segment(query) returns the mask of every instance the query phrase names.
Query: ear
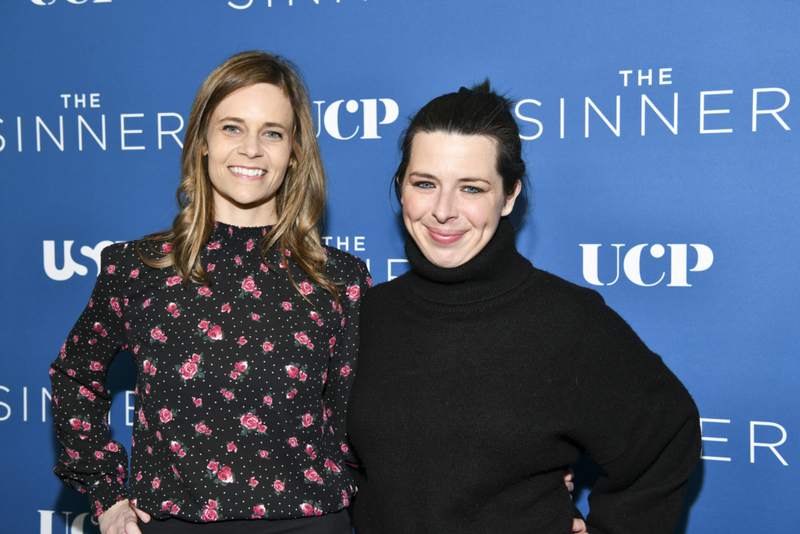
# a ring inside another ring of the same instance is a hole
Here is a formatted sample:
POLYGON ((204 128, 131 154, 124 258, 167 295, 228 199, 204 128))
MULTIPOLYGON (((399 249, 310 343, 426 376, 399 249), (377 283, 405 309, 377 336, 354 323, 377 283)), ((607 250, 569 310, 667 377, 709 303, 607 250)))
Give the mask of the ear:
POLYGON ((507 197, 504 205, 501 212, 501 216, 506 216, 510 214, 513 210, 515 203, 516 199, 520 193, 522 188, 522 181, 518 180, 512 194, 507 197))
POLYGON ((400 182, 399 177, 396 176, 395 179, 396 184, 399 185, 399 189, 401 193, 399 196, 399 202, 402 207, 403 203, 402 190, 402 185, 400 182))

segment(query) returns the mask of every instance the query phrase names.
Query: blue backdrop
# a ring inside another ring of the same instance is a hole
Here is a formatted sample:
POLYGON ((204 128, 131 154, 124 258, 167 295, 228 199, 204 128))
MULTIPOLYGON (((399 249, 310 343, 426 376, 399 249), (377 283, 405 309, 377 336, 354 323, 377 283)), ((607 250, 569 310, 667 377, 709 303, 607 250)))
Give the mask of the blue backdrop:
MULTIPOLYGON (((368 260, 376 283, 403 272, 403 232, 390 208, 389 182, 399 160, 395 146, 408 116, 433 97, 488 77, 516 100, 532 186, 517 245, 534 264, 574 282, 596 288, 688 386, 703 416, 704 459, 692 479, 681 532, 766 532, 790 526, 800 499, 798 484, 798 301, 798 187, 800 115, 790 99, 800 91, 800 3, 790 0, 755 2, 706 1, 374 0, 18 0, 0 5, 0 203, 5 234, 0 270, 3 277, 0 391, 0 499, 2 531, 46 534, 92 532, 85 497, 63 489, 51 472, 58 449, 51 426, 47 369, 88 298, 98 269, 99 250, 109 242, 133 239, 168 226, 174 215, 180 150, 191 101, 205 75, 234 52, 256 48, 283 54, 301 66, 310 87, 331 192, 324 233, 332 244, 368 260)), ((134 369, 130 357, 121 356, 114 364, 110 386, 116 393, 111 423, 116 440, 130 442, 134 369)), ((592 468, 578 469, 578 499, 584 509, 592 468)))

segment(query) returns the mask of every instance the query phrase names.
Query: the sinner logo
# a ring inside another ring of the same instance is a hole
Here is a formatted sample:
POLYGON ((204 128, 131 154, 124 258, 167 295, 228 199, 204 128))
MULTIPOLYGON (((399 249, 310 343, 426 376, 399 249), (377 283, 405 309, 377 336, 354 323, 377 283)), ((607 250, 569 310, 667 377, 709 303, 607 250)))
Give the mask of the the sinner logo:
MULTIPOLYGON (((238 0, 235 2, 231 0, 227 3, 231 7, 238 10, 242 10, 247 9, 253 5, 254 0, 238 0)), ((294 0, 276 0, 276 4, 278 1, 287 2, 289 7, 294 5, 294 0)), ((267 7, 273 7, 273 0, 267 0, 267 7)), ((318 5, 320 4, 320 0, 311 0, 314 4, 318 5)), ((301 3, 308 3, 308 0, 305 0, 301 3)), ((337 4, 342 0, 335 0, 337 4)))
MULTIPOLYGON (((714 259, 713 252, 708 246, 700 244, 668 244, 670 251, 670 276, 669 287, 692 287, 688 280, 688 272, 699 272, 704 271, 711 267, 714 259), (696 251, 697 259, 695 266, 688 269, 688 247, 692 247, 696 251)), ((600 244, 581 244, 583 251, 583 276, 588 283, 599 286, 615 284, 619 280, 620 274, 620 252, 625 244, 611 244, 616 250, 616 276, 613 281, 604 283, 600 281, 598 263, 600 244)), ((624 255, 623 272, 630 281, 637 285, 647 287, 658 285, 665 279, 666 272, 662 271, 659 279, 648 283, 643 280, 641 271, 642 253, 647 244, 640 244, 629 249, 624 255)), ((655 244, 650 247, 649 253, 653 258, 660 259, 665 255, 665 248, 659 244, 655 244)))
MULTIPOLYGON (((36 5, 45 6, 54 4, 56 0, 44 1, 46 0, 30 0, 36 5)), ((90 0, 65 0, 69 3, 78 5, 87 3, 90 0)), ((111 3, 113 0, 92 0, 91 4, 92 3, 111 3)))

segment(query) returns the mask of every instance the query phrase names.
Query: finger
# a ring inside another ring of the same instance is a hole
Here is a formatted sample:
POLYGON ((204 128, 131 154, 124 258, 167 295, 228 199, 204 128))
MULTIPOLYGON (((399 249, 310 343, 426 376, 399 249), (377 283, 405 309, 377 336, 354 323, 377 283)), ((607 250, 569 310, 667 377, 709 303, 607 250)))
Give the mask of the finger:
POLYGON ((564 478, 565 482, 570 482, 572 481, 574 477, 574 473, 570 470, 569 470, 565 472, 564 478))
POLYGON ((138 524, 135 516, 132 518, 128 518, 125 523, 124 530, 123 529, 124 534, 142 534, 139 528, 138 529, 138 524))
POLYGON ((150 515, 142 510, 139 509, 134 507, 135 512, 138 517, 142 522, 147 523, 150 521, 150 515))
POLYGON ((575 533, 582 533, 586 532, 586 527, 585 523, 582 519, 576 518, 573 521, 573 525, 572 532, 575 533))

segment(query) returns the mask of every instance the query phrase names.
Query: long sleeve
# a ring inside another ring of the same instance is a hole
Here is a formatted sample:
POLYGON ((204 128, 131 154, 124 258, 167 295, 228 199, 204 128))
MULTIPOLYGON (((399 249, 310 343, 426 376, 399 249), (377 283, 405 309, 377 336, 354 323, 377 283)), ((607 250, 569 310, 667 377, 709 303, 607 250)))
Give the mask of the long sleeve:
POLYGON ((605 306, 591 314, 595 319, 593 323, 586 319, 587 353, 594 353, 603 366, 602 371, 587 364, 586 369, 594 373, 594 381, 585 374, 582 378, 588 403, 584 408, 589 416, 585 420, 579 440, 604 471, 589 496, 590 513, 587 518, 588 531, 593 534, 620 534, 632 532, 645 532, 652 534, 673 532, 680 515, 688 480, 700 456, 701 440, 698 410, 689 393, 674 374, 666 367, 660 357, 649 350, 622 318, 605 306))
POLYGON ((676 377, 665 368, 663 374, 650 384, 644 397, 630 400, 641 408, 631 421, 625 447, 619 456, 602 464, 605 475, 599 479, 589 497, 590 513, 587 519, 588 529, 591 534, 608 533, 646 532, 651 533, 672 533, 679 518, 689 477, 699 459, 701 438, 698 413, 693 401, 676 377))
MULTIPOLYGON (((324 397, 328 425, 326 429, 336 447, 340 449, 346 461, 352 461, 352 455, 346 435, 346 419, 347 403, 356 373, 356 363, 359 346, 359 319, 362 298, 372 282, 365 264, 359 261, 356 269, 347 270, 348 274, 355 277, 349 280, 345 280, 340 292, 338 308, 342 311, 343 332, 341 338, 329 340, 331 354, 324 397)), ((328 467, 338 473, 345 469, 344 464, 328 467)))
POLYGON ((118 270, 114 260, 115 247, 107 247, 102 254, 101 271, 88 304, 70 333, 50 369, 52 388, 52 406, 57 436, 63 446, 55 471, 65 485, 87 493, 97 515, 127 495, 126 483, 128 459, 125 449, 120 443, 111 440, 107 422, 107 415, 111 405, 111 395, 106 389, 107 371, 114 357, 125 346, 125 324, 123 318, 125 303, 122 279, 124 275, 118 270))

